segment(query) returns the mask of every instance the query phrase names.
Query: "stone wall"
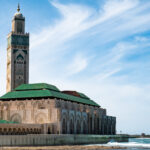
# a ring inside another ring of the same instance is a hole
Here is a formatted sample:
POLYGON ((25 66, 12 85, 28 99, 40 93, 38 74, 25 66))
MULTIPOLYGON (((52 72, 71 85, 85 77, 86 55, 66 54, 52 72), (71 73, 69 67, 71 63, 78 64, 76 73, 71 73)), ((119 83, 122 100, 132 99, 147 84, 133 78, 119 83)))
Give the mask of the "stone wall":
POLYGON ((50 116, 52 116, 53 113, 53 117, 57 118, 57 116, 54 112, 55 107, 53 103, 54 103, 54 99, 42 99, 42 97, 39 101, 39 99, 32 99, 16 100, 18 99, 11 101, 0 101, 0 119, 5 120, 7 120, 25 124, 29 123, 30 124, 39 124, 50 123, 52 122, 50 116))
MULTIPOLYGON (((59 110, 56 112, 59 112, 58 119, 58 127, 57 129, 60 134, 104 134, 109 135, 116 134, 116 118, 111 116, 107 116, 106 111, 107 110, 100 107, 97 107, 81 104, 76 103, 68 101, 60 100, 55 99, 55 107, 59 110)), ((58 131, 54 132, 57 133, 57 132, 58 131)))
POLYGON ((128 140, 128 136, 124 135, 120 136, 122 135, 117 136, 117 135, 106 136, 96 135, 69 135, 65 134, 67 135, 19 135, 15 136, 11 135, 11 136, 6 135, 0 136, 0 145, 3 146, 41 146, 58 145, 71 145, 88 144, 97 144, 106 143, 112 140, 119 142, 127 142, 128 140))
POLYGON ((20 124, 40 124, 44 126, 44 133, 47 134, 102 134, 111 135, 116 133, 115 129, 116 125, 116 118, 111 116, 107 116, 106 111, 107 110, 100 107, 96 107, 79 103, 68 101, 60 99, 40 98, 42 99, 26 99, 22 100, 4 101, 0 101, 0 119, 5 120, 7 120, 17 122, 20 124))

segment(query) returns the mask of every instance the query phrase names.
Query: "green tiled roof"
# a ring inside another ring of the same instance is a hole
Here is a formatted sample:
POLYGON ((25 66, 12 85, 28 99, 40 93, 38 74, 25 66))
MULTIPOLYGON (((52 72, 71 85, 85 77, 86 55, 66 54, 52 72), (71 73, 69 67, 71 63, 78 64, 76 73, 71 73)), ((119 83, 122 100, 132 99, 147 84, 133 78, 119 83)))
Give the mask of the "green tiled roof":
POLYGON ((4 120, 0 120, 0 124, 15 124, 16 122, 4 120))
POLYGON ((32 98, 57 98, 79 103, 86 104, 99 107, 99 105, 82 93, 80 93, 78 94, 82 97, 79 97, 67 94, 60 92, 60 90, 56 87, 48 84, 40 83, 36 84, 25 84, 21 85, 14 90, 14 91, 6 93, 6 94, 1 97, 0 98, 2 100, 13 99, 11 100, 15 99, 32 98))
POLYGON ((81 97, 87 99, 91 99, 89 97, 82 93, 78 92, 77 92, 80 96, 81 97))
POLYGON ((19 86, 15 89, 15 91, 19 91, 30 90, 36 90, 47 89, 56 91, 60 91, 56 86, 44 83, 38 83, 36 84, 23 84, 19 86))

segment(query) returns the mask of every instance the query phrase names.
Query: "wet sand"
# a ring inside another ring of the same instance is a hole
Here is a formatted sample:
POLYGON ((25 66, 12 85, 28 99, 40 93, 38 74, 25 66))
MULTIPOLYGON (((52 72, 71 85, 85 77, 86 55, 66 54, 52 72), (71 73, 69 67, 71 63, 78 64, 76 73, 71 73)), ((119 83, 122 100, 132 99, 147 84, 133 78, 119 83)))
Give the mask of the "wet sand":
POLYGON ((44 146, 39 147, 41 146, 35 147, 0 147, 0 150, 99 150, 112 149, 110 150, 117 149, 125 149, 127 148, 118 147, 110 146, 112 147, 98 146, 85 146, 78 145, 74 146, 48 146, 42 147, 44 146))

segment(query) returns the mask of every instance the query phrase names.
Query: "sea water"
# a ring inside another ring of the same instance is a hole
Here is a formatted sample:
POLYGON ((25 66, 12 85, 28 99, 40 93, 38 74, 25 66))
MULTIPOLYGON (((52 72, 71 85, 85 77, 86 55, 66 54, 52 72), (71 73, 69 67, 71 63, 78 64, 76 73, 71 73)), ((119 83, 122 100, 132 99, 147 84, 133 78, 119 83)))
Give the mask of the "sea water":
POLYGON ((129 142, 110 142, 105 145, 110 146, 116 146, 123 147, 127 147, 127 150, 142 150, 149 149, 150 150, 150 138, 129 138, 129 142))
POLYGON ((98 145, 101 146, 105 146, 112 147, 110 146, 116 147, 120 147, 120 149, 112 149, 115 150, 147 150, 145 149, 150 150, 150 138, 129 138, 129 141, 127 142, 117 142, 113 141, 109 142, 106 144, 94 144, 98 146, 98 145), (125 147, 128 149, 121 149, 121 147, 125 147))

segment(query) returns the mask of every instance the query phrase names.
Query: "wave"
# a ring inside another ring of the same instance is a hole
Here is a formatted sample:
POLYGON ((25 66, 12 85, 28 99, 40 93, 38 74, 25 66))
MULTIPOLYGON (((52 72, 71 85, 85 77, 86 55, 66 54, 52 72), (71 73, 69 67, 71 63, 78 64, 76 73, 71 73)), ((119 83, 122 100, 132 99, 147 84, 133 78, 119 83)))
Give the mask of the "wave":
POLYGON ((150 143, 145 144, 143 143, 132 142, 124 143, 114 142, 110 142, 106 144, 109 146, 114 146, 125 147, 129 147, 142 148, 150 148, 150 143))
POLYGON ((139 149, 143 148, 144 149, 149 149, 150 150, 150 138, 129 138, 129 142, 116 142, 113 140, 112 140, 106 144, 92 144, 87 146, 91 146, 96 145, 100 146, 113 147, 111 146, 116 147, 126 147, 130 149, 131 148, 132 149, 133 148, 137 149, 135 148, 139 149))
POLYGON ((144 138, 140 137, 141 138, 135 138, 138 139, 143 139, 141 140, 146 139, 150 140, 150 137, 145 138, 144 136, 144 138))

